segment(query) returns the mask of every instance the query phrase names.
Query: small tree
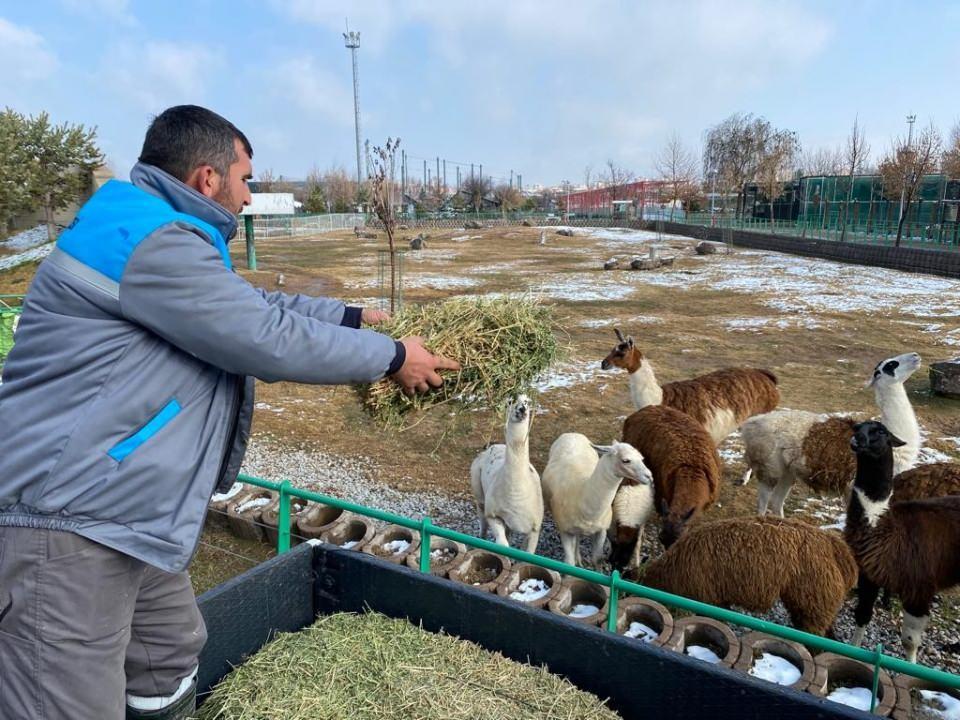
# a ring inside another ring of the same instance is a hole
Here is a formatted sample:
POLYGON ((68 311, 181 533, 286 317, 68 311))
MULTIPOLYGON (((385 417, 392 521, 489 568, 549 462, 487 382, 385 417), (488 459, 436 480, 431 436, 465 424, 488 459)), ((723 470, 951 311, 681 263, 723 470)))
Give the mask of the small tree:
POLYGON ((950 140, 946 150, 943 155, 942 166, 943 171, 948 179, 956 179, 960 178, 960 121, 953 126, 951 131, 950 140))
POLYGON ((601 178, 605 187, 605 192, 611 204, 611 212, 613 208, 613 201, 630 199, 625 196, 627 192, 626 186, 633 182, 635 176, 632 171, 616 164, 612 159, 608 159, 607 164, 607 168, 601 178))
POLYGON ((260 172, 257 182, 258 184, 258 192, 269 193, 274 191, 274 187, 277 181, 271 168, 266 168, 260 172))
POLYGON ((932 123, 923 129, 915 143, 911 146, 904 137, 899 137, 894 140, 890 151, 880 163, 879 170, 883 183, 884 194, 891 202, 901 197, 904 205, 898 222, 895 246, 900 246, 904 224, 914 197, 924 175, 936 170, 941 158, 942 137, 932 123))
POLYGON ((0 115, 0 235, 4 235, 11 219, 19 213, 30 209, 30 174, 31 166, 26 151, 26 118, 8 107, 0 115))
POLYGON ((390 261, 390 311, 394 313, 396 302, 396 274, 395 241, 396 220, 393 208, 393 173, 395 166, 395 156, 400 143, 400 139, 393 140, 388 138, 384 147, 376 146, 372 148, 370 186, 370 197, 374 212, 384 226, 387 235, 390 261))
POLYGON ((671 207, 669 219, 673 221, 675 207, 684 195, 688 185, 692 185, 696 175, 696 162, 693 156, 683 145, 678 135, 674 133, 655 159, 655 166, 661 178, 665 181, 671 207))
POLYGON ((96 128, 87 129, 82 125, 63 124, 51 126, 47 112, 26 120, 24 151, 28 159, 28 191, 31 207, 43 209, 49 239, 54 240, 53 219, 54 213, 77 201, 89 187, 92 172, 104 162, 104 156, 96 145, 96 128))
POLYGON ((467 202, 478 214, 482 206, 484 198, 491 192, 491 183, 489 179, 478 176, 472 176, 465 179, 461 184, 461 191, 467 200, 467 202))
POLYGON ((784 182, 788 180, 793 171, 799 151, 799 143, 795 133, 785 130, 777 130, 763 137, 758 137, 756 180, 769 201, 771 222, 775 221, 774 202, 782 194, 784 182))
POLYGON ((861 173, 871 150, 866 140, 863 128, 859 126, 858 117, 856 117, 847 140, 843 157, 848 177, 848 185, 843 214, 841 234, 841 242, 845 241, 851 201, 852 202, 854 184, 856 174, 861 173))
POLYGON ((495 201, 499 204, 502 214, 505 216, 507 212, 511 212, 520 207, 523 201, 523 197, 518 189, 506 183, 503 183, 495 188, 493 192, 495 201))
POLYGON ((324 192, 323 179, 319 168, 314 167, 307 176, 304 187, 302 203, 303 203, 303 210, 307 213, 315 214, 327 212, 328 208, 328 204, 326 196, 324 192))
POLYGON ((841 174, 844 168, 844 156, 839 147, 833 149, 826 147, 821 147, 814 150, 803 152, 800 162, 800 169, 803 175, 812 176, 828 176, 841 174))

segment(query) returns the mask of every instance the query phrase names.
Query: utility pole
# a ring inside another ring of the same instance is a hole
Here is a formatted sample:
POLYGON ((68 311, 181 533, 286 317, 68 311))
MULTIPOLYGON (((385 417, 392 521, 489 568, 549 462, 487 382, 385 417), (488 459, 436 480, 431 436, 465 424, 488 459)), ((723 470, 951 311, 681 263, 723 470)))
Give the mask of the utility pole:
POLYGON ((905 168, 901 192, 898 221, 902 219, 904 211, 905 193, 905 187, 907 180, 907 174, 908 170, 912 174, 913 167, 912 158, 912 131, 916 116, 914 113, 906 117, 908 124, 908 153, 907 158, 910 163, 910 169, 905 168))
POLYGON ((427 165, 426 160, 423 160, 423 181, 424 191, 428 187, 427 174, 427 165))
POLYGON ((440 184, 440 161, 439 157, 436 157, 436 180, 438 188, 438 195, 441 191, 440 184))
POLYGON ((346 48, 350 49, 352 58, 353 83, 354 93, 355 127, 356 154, 357 170, 357 177, 358 193, 362 182, 361 156, 360 149, 360 132, 359 88, 358 69, 357 51, 360 45, 360 32, 350 32, 347 25, 347 32, 343 33, 346 48))
POLYGON ((513 177, 514 173, 512 169, 510 171, 510 176, 509 185, 512 190, 513 187, 513 177))
POLYGON ((447 174, 446 161, 444 158, 443 163, 443 185, 444 193, 448 192, 447 191, 447 174))
POLYGON ((405 150, 402 150, 401 163, 401 203, 403 203, 403 199, 406 193, 407 175, 407 170, 406 157, 405 150))

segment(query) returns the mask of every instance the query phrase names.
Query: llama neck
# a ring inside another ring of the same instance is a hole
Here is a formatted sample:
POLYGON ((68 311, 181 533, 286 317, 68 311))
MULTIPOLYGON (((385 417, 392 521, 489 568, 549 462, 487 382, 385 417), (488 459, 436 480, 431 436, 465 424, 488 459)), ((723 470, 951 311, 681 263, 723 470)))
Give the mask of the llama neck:
POLYGON ((521 426, 517 425, 509 426, 507 432, 504 466, 507 476, 513 479, 529 477, 529 439, 528 426, 525 424, 521 426))
POLYGON ((899 472, 911 466, 915 460, 920 447, 920 435, 919 426, 912 406, 903 385, 898 383, 890 386, 879 386, 875 388, 875 397, 882 414, 881 421, 889 431, 906 443, 903 447, 894 449, 895 467, 895 472, 899 472))
POLYGON ((611 456, 602 456, 588 481, 581 486, 581 496, 578 504, 581 514, 585 517, 600 517, 611 508, 622 479, 613 472, 613 461, 611 456))
POLYGON ((639 367, 630 373, 629 380, 631 399, 636 409, 642 409, 650 405, 658 405, 662 403, 663 392, 656 378, 652 367, 649 361, 640 362, 639 367))
POLYGON ((889 508, 893 485, 893 474, 894 462, 893 453, 888 451, 880 459, 858 454, 856 475, 852 494, 849 501, 847 515, 847 528, 854 528, 861 520, 873 529, 889 508))

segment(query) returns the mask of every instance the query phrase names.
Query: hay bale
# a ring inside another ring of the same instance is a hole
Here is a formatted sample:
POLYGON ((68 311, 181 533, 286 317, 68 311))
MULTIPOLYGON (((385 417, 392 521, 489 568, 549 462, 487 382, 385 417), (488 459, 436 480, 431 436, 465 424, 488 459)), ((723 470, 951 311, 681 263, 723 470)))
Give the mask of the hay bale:
POLYGON ((613 720, 620 717, 597 698, 545 670, 516 662, 454 637, 430 633, 407 622, 372 613, 357 615, 343 613, 324 617, 299 633, 283 633, 232 672, 216 688, 197 714, 198 720, 313 720, 317 718, 350 718, 354 720, 384 720, 388 718, 442 718, 452 720, 495 718, 613 720))
POLYGON ((529 392, 532 381, 551 366, 562 353, 554 332, 555 324, 551 308, 530 295, 491 298, 453 298, 442 302, 421 306, 405 306, 381 330, 393 337, 422 336, 431 352, 455 359, 461 363, 461 371, 443 371, 444 385, 437 390, 411 398, 405 395, 397 384, 389 380, 357 387, 365 409, 383 425, 402 427, 410 413, 446 403, 494 408, 521 392, 529 392))

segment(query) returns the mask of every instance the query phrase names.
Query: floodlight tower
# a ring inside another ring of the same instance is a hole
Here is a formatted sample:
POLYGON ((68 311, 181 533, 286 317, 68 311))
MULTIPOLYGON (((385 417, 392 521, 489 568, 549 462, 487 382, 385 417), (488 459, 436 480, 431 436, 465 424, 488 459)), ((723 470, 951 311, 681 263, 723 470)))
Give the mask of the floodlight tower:
MULTIPOLYGON (((912 149, 912 136, 913 126, 916 118, 916 114, 909 114, 906 118, 909 127, 908 134, 908 154, 907 156, 911 163, 910 172, 912 177, 912 156, 910 152, 912 149)), ((906 168, 905 167, 904 179, 901 190, 901 194, 898 220, 902 219, 904 210, 905 194, 905 186, 908 180, 906 168)))
POLYGON ((358 187, 362 184, 361 154, 359 96, 358 64, 357 55, 357 51, 360 45, 360 32, 351 32, 347 26, 347 32, 343 33, 346 48, 350 49, 352 57, 353 87, 354 93, 355 126, 356 144, 357 179, 358 187))

